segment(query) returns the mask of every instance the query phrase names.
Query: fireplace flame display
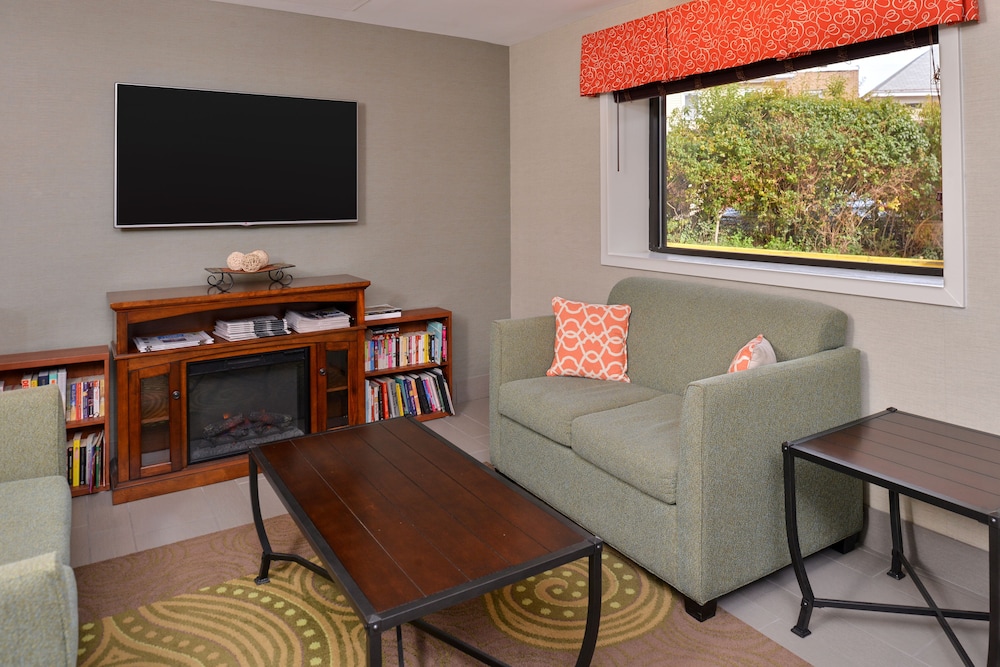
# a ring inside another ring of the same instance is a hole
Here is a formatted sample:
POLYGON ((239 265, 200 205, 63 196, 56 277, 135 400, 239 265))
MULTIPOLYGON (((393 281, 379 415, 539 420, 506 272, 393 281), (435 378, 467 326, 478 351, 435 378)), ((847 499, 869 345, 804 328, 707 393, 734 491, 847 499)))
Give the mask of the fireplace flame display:
POLYGON ((307 371, 309 357, 307 349, 298 349, 190 363, 187 367, 188 462, 192 463, 245 453, 250 446, 302 436, 308 428, 309 393, 307 371))
POLYGON ((272 413, 262 409, 250 413, 246 416, 239 414, 232 416, 224 414, 222 420, 206 425, 203 430, 207 439, 216 444, 250 439, 257 441, 262 437, 266 437, 268 442, 275 435, 282 436, 294 421, 292 415, 272 413))
POLYGON ((259 444, 301 436, 305 433, 295 425, 296 419, 291 415, 272 412, 262 409, 245 414, 241 413, 230 416, 224 414, 222 419, 208 424, 203 429, 204 438, 191 442, 190 453, 192 461, 203 460, 235 452, 245 451, 249 445, 259 444))

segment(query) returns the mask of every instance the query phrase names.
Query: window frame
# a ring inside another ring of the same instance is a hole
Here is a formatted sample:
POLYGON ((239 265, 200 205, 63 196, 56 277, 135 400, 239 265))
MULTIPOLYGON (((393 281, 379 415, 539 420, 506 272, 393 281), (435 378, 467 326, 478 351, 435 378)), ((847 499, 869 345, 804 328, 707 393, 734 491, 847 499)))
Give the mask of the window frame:
POLYGON ((602 265, 684 275, 957 307, 964 307, 966 298, 966 270, 964 156, 961 63, 961 26, 941 26, 939 34, 939 50, 941 63, 942 153, 944 216, 944 276, 929 276, 777 263, 765 261, 661 253, 650 250, 649 199, 651 173, 649 155, 650 105, 645 99, 616 103, 611 93, 600 96, 601 130, 601 173, 602 265))

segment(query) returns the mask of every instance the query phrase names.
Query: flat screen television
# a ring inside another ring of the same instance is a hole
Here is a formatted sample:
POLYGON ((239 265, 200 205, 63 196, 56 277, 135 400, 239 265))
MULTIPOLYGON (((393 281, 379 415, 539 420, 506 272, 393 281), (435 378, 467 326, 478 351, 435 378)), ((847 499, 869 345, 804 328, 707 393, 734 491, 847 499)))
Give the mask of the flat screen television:
POLYGON ((118 83, 116 89, 115 180, 115 228, 124 228, 325 223, 346 223, 358 221, 358 102, 176 88, 118 83))

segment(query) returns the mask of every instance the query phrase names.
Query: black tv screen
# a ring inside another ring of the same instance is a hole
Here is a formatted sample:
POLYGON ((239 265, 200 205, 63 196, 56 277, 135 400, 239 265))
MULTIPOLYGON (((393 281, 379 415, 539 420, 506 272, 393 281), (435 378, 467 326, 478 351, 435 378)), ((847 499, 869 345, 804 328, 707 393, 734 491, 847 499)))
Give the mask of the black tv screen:
POLYGON ((358 113, 357 102, 124 84, 116 84, 115 199, 115 228, 356 222, 358 218, 358 113))

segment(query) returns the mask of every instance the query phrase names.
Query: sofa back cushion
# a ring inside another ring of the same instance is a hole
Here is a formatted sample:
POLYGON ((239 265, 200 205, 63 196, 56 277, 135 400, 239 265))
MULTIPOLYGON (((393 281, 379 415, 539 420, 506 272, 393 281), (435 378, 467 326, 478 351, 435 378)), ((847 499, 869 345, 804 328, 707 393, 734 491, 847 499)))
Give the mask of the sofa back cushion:
POLYGON ((616 284, 609 295, 608 304, 629 304, 632 310, 629 323, 628 372, 633 382, 667 392, 682 394, 687 384, 693 381, 726 373, 733 356, 751 339, 761 333, 770 341, 779 362, 802 357, 843 346, 846 339, 847 315, 836 308, 806 299, 757 293, 746 290, 646 277, 629 277, 616 284))

